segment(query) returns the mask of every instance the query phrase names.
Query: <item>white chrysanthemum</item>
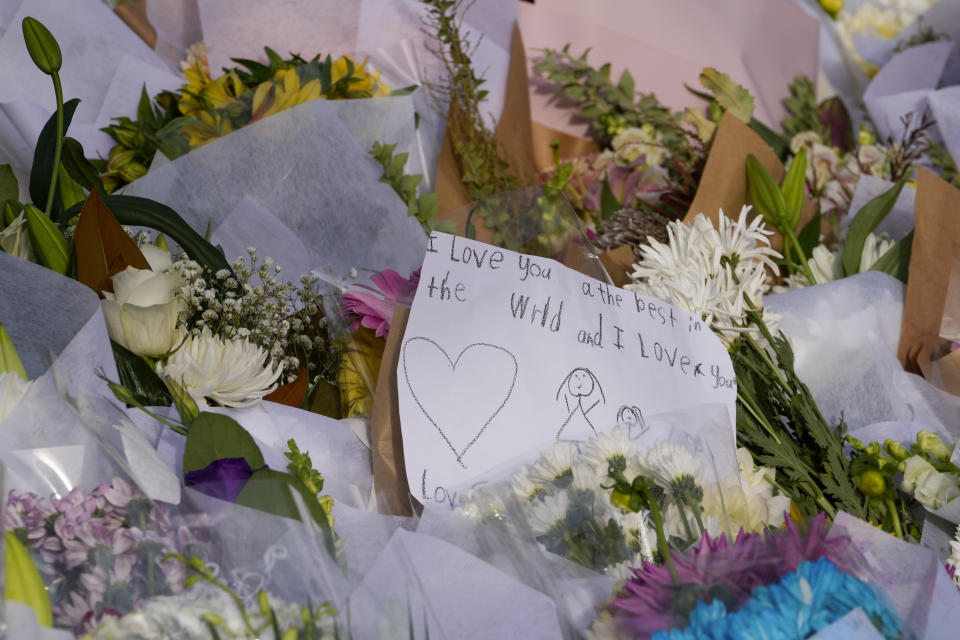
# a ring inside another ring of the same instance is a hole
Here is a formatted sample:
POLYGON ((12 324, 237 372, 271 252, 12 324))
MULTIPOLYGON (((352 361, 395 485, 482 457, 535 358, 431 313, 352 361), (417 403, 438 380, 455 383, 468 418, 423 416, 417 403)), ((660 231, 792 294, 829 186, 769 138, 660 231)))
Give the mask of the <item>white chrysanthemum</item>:
POLYGON ((659 485, 665 489, 669 489, 670 485, 677 481, 689 476, 702 488, 704 483, 704 473, 702 460, 692 455, 686 448, 660 440, 640 455, 639 460, 643 473, 651 478, 659 485))
MULTIPOLYGON (((606 477, 608 467, 612 464, 623 472, 631 467, 631 463, 636 454, 636 444, 629 436, 629 430, 622 426, 617 426, 608 433, 600 433, 596 438, 592 438, 585 446, 582 458, 583 462, 596 467, 606 477)), ((624 474, 631 478, 629 473, 624 474)))
POLYGON ((559 481, 569 477, 572 481, 572 468, 574 460, 578 455, 578 448, 576 444, 565 442, 558 442, 550 450, 543 452, 536 462, 529 470, 529 479, 536 484, 545 485, 559 481))
MULTIPOLYGON (((844 276, 841 257, 842 253, 842 246, 832 251, 824 244, 818 244, 813 250, 809 265, 816 280, 815 284, 822 284, 840 279, 844 276)), ((873 266, 880 257, 894 246, 895 242, 885 234, 876 235, 870 232, 865 240, 857 273, 865 273, 873 266)), ((787 276, 782 285, 778 285, 773 288, 774 293, 779 293, 811 286, 809 281, 801 272, 787 276)))
MULTIPOLYGON (((657 535, 651 526, 648 511, 630 512, 621 516, 619 522, 629 543, 635 543, 639 548, 639 555, 641 559, 651 562, 654 560, 653 551, 657 535)), ((639 563, 632 566, 640 566, 639 563)))
POLYGON ((29 389, 30 383, 14 372, 5 372, 0 374, 0 423, 2 423, 17 407, 29 389))
POLYGON ((542 494, 544 490, 543 483, 536 482, 531 478, 530 471, 530 467, 524 466, 519 473, 514 474, 512 481, 512 488, 514 495, 523 500, 531 500, 542 494))
POLYGON ((536 505, 529 513, 529 525, 535 534, 540 535, 545 534, 562 525, 565 519, 569 505, 569 498, 567 492, 562 492, 547 497, 536 505))
POLYGON ((958 526, 955 534, 955 538, 950 541, 951 553, 946 562, 947 565, 954 568, 954 574, 953 578, 958 587, 960 587, 960 526, 958 526))
MULTIPOLYGON (((730 338, 735 337, 749 304, 762 306, 762 295, 768 288, 766 269, 776 269, 774 260, 781 256, 769 246, 770 232, 759 216, 748 222, 747 215, 751 207, 744 206, 736 222, 726 218, 721 209, 717 228, 703 215, 699 213, 691 226, 675 220, 667 228, 669 243, 665 244, 649 238, 650 244, 642 248, 643 258, 631 275, 634 282, 625 287, 630 290, 660 298, 680 308, 699 315, 708 324, 730 338)), ((775 328, 775 319, 768 314, 767 323, 775 328)))
POLYGON ((200 407, 207 407, 207 398, 225 406, 236 407, 246 407, 254 405, 277 387, 277 380, 281 374, 282 366, 273 367, 269 354, 246 339, 226 340, 213 336, 206 327, 199 336, 188 336, 183 343, 165 362, 157 365, 158 374, 165 378, 169 377, 184 387, 200 407))

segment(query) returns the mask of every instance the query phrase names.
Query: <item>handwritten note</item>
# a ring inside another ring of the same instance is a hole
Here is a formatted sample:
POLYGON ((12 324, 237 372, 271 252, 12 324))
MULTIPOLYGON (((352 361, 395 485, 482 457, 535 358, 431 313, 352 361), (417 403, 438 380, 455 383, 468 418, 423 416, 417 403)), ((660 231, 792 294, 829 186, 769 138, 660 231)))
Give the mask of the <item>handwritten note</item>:
POLYGON ((736 386, 732 363, 721 341, 696 316, 656 299, 611 286, 567 268, 554 260, 524 255, 448 234, 434 233, 429 239, 421 276, 403 340, 397 374, 405 463, 410 485, 418 499, 430 501, 439 490, 446 496, 514 457, 561 440, 583 439, 624 423, 635 437, 642 437, 644 417, 693 404, 722 403, 728 407, 732 425, 735 415, 736 386))

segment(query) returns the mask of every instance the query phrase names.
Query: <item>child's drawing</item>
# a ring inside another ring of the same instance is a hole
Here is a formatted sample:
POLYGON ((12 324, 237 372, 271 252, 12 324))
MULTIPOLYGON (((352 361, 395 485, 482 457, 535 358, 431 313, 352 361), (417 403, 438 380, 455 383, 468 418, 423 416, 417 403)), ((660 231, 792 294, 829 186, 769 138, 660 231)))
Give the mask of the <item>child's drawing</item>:
POLYGON ((645 423, 639 407, 624 405, 619 410, 617 416, 617 423, 628 428, 628 438, 635 439, 647 432, 649 428, 645 423))
POLYGON ((597 435, 597 430, 587 415, 599 404, 605 402, 605 397, 597 377, 588 369, 578 367, 569 373, 559 387, 556 397, 558 401, 562 395, 567 414, 557 434, 558 440, 568 425, 583 420, 589 427, 597 435))

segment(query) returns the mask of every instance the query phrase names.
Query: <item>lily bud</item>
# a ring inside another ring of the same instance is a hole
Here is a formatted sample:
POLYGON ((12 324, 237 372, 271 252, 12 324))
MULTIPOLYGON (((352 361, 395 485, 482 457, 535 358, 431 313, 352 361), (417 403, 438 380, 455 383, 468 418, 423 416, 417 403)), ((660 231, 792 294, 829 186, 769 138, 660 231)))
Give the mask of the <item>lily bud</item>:
POLYGON ((118 168, 119 174, 126 182, 132 182, 138 179, 147 173, 147 167, 138 162, 130 162, 118 168))
POLYGON ((22 29, 27 50, 35 65, 43 72, 48 75, 52 75, 59 71, 62 65, 62 55, 58 43, 46 27, 33 17, 25 17, 22 23, 22 29))
POLYGON ((39 263, 61 274, 66 274, 69 264, 69 246, 64 236, 54 223, 41 211, 33 205, 26 205, 24 213, 31 244, 39 263))

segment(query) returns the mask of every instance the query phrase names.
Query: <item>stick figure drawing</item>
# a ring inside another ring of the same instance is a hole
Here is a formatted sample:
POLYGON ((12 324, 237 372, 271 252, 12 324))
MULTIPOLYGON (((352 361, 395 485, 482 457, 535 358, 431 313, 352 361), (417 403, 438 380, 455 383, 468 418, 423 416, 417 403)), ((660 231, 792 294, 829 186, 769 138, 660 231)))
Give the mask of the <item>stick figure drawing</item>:
POLYGON ((556 398, 558 401, 562 396, 566 407, 567 415, 557 434, 558 440, 571 422, 584 421, 596 435, 598 432, 588 416, 589 412, 601 403, 605 403, 605 397, 598 379, 589 369, 577 367, 565 377, 558 390, 556 398))

